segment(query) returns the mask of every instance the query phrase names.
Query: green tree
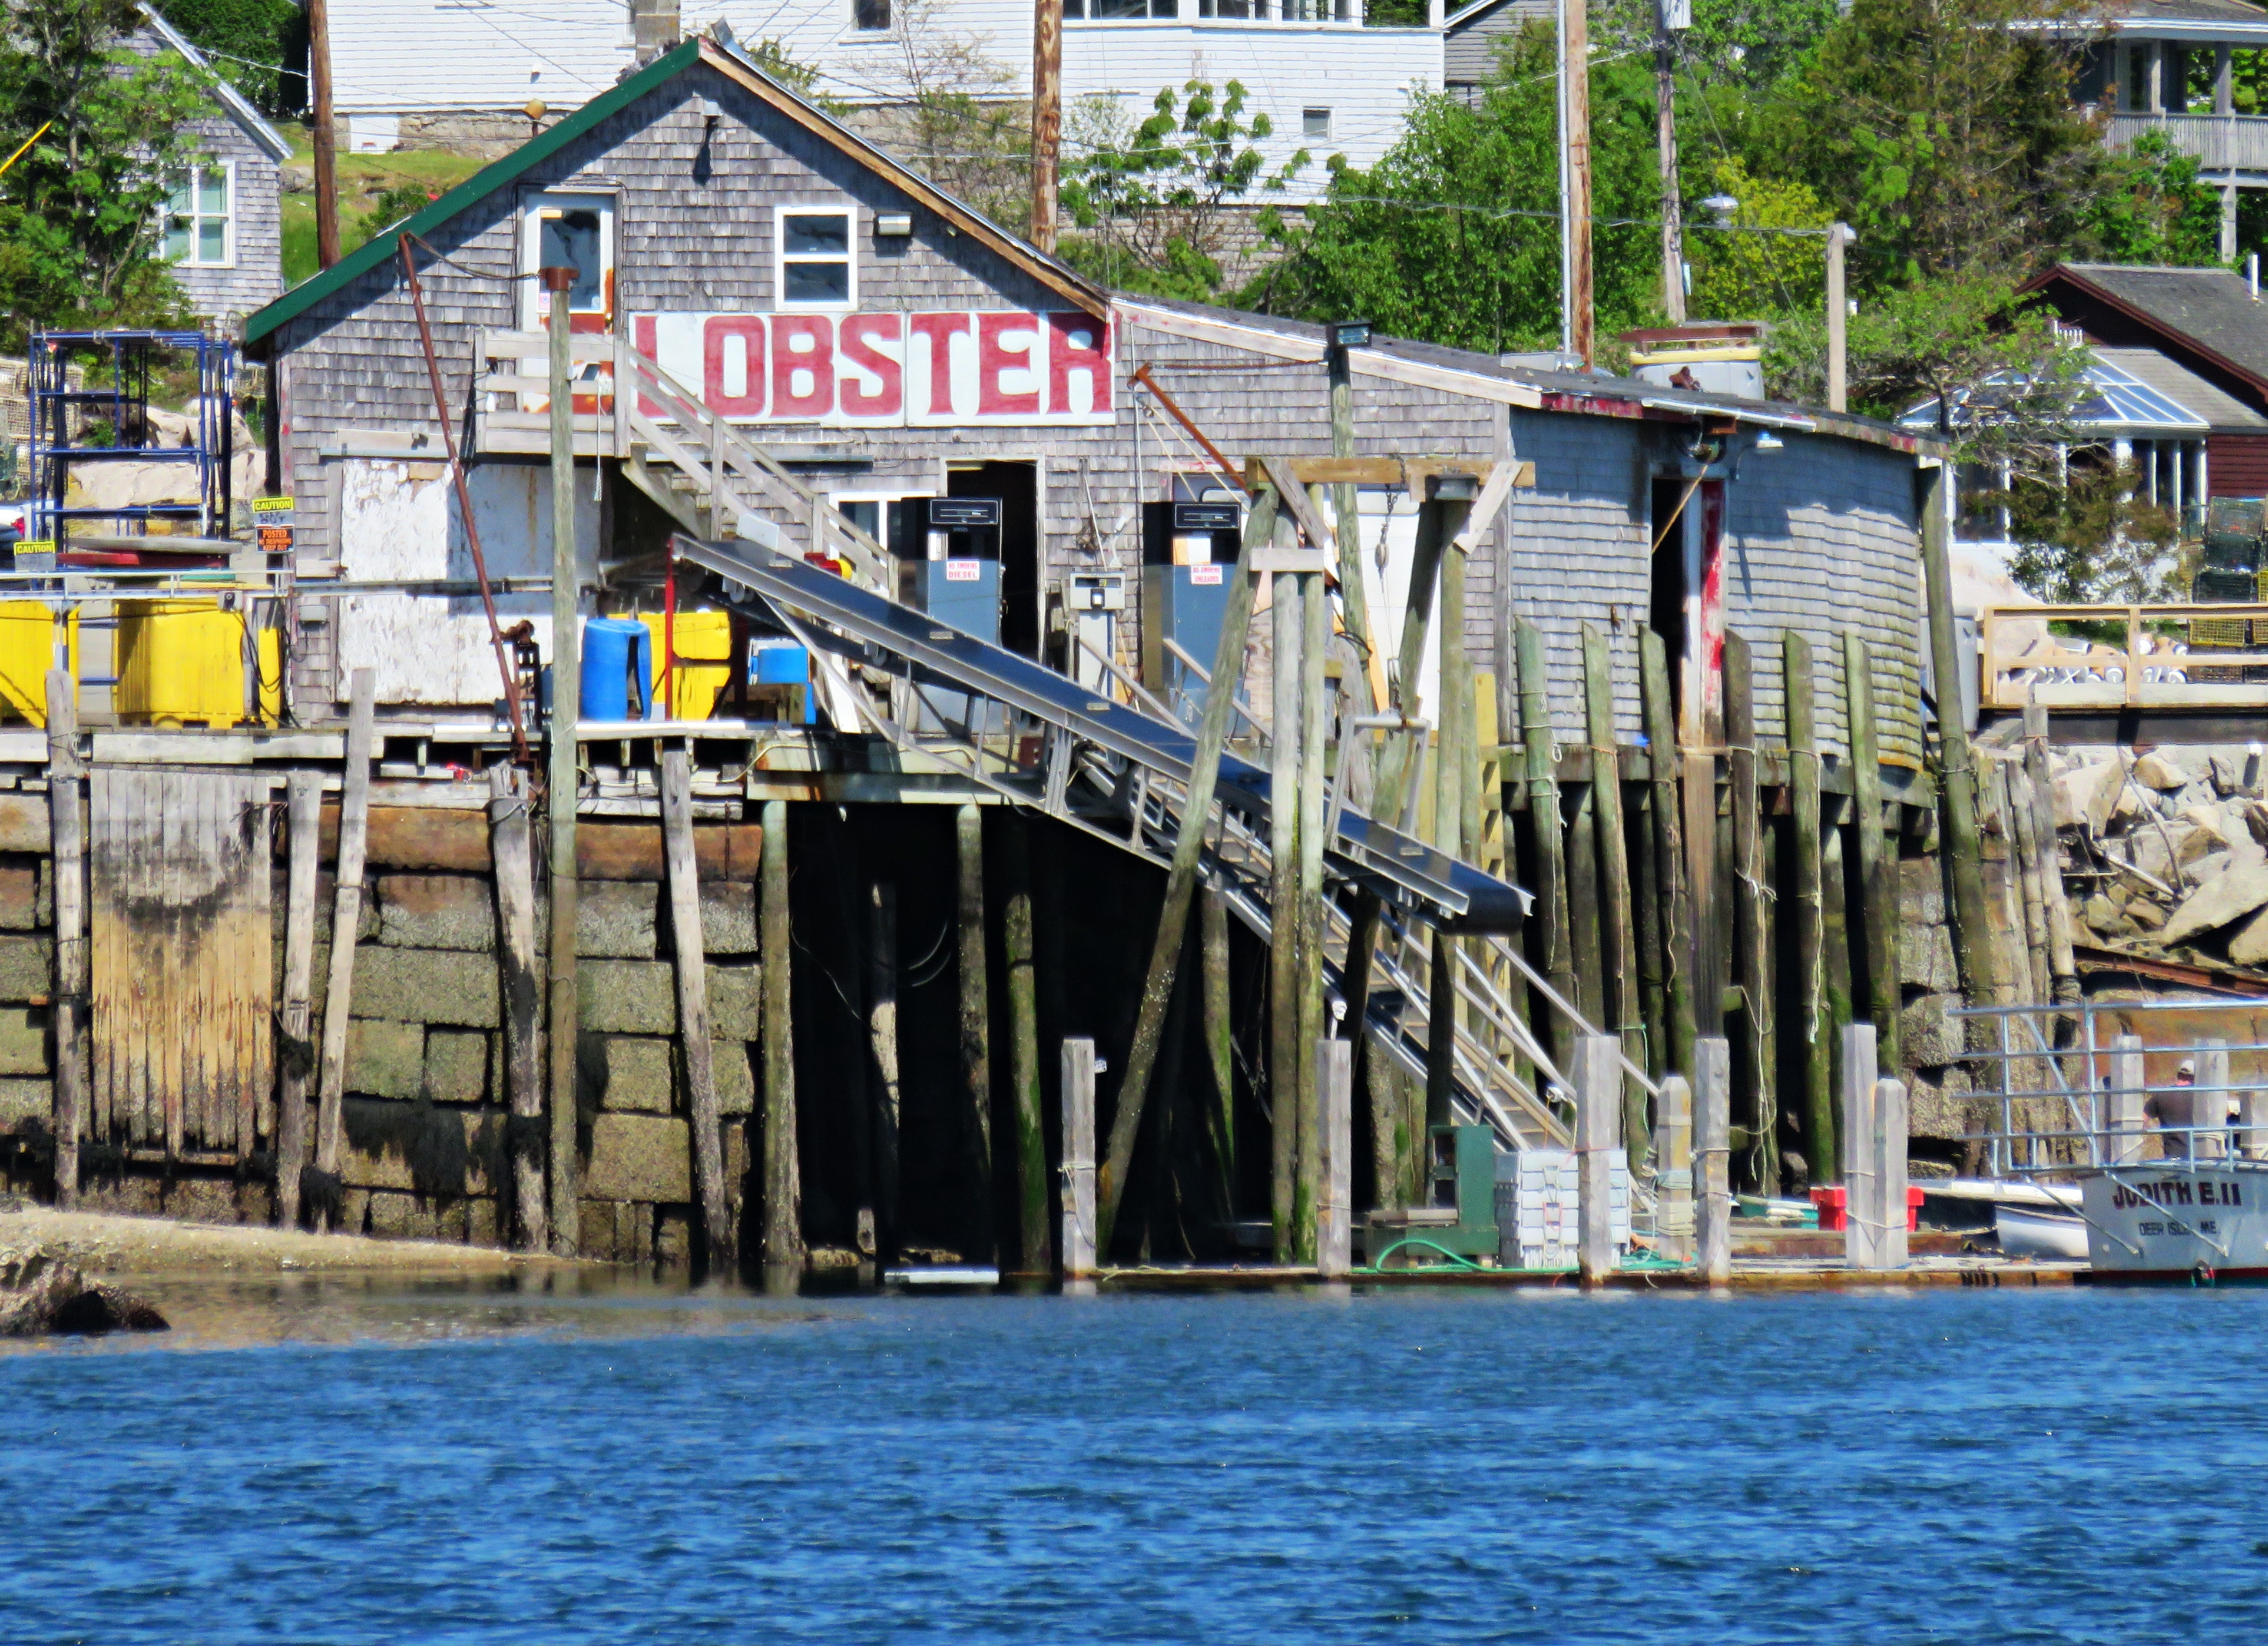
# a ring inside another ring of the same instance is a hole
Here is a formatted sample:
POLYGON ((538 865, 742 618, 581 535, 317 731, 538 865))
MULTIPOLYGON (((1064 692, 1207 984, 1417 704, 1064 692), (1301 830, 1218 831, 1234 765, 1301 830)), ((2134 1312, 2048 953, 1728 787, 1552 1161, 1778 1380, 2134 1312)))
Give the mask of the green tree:
MULTIPOLYGON (((1559 254, 1557 117, 1551 76, 1556 48, 1550 29, 1533 23, 1499 50, 1500 68, 1474 103, 1423 93, 1414 98, 1403 136, 1372 169, 1335 168, 1325 198, 1309 209, 1306 227, 1282 232, 1285 255, 1247 287, 1242 301, 1261 310, 1328 320, 1359 313, 1393 334, 1485 350, 1553 346, 1558 339, 1559 254)), ((1593 66, 1594 301, 1602 334, 1651 318, 1659 312, 1659 190, 1651 66, 1625 59, 1593 66)))
POLYGON ((2008 569, 2020 585, 2043 600, 2059 604, 2154 602, 2180 598, 2179 528, 2171 513, 2139 496, 2140 477, 2133 464, 2117 465, 2100 448, 2077 453, 2064 474, 2020 476, 2004 491, 1977 495, 1978 506, 2006 510, 2010 538, 2018 547, 2008 569))
POLYGON ((1073 133, 1083 139, 1084 151, 1064 167, 1062 201, 1079 230, 1064 254, 1075 265, 1106 284, 1201 300, 1219 293, 1223 261, 1237 230, 1232 209, 1255 192, 1279 194, 1311 158, 1304 148, 1272 172, 1258 145, 1273 133, 1265 113, 1244 118, 1247 88, 1233 79, 1219 92, 1209 83, 1193 79, 1180 89, 1160 89, 1150 116, 1129 134, 1114 129, 1110 106, 1079 109, 1073 133))
POLYGON ((2080 250, 2095 260, 2124 263, 2175 266, 2203 266, 2219 262, 2220 192, 2200 180, 2198 159, 2177 152, 2164 131, 2142 133, 2126 156, 2107 156, 2100 167, 2098 186, 2086 209, 2080 250))
POLYGON ((103 320, 172 312, 178 295, 154 251, 159 208, 169 192, 167 173, 195 158, 200 144, 188 125, 205 107, 203 89, 195 72, 171 53, 145 58, 122 43, 140 19, 132 0, 42 0, 40 4, 11 7, 0 38, 0 121, 14 143, 48 126, 0 182, 0 275, 15 327, 77 315, 103 320))
POLYGON ((1718 161, 1711 179, 1716 191, 1740 202, 1723 229, 1689 223, 1684 242, 1693 273, 1690 311, 1694 315, 1727 320, 1815 310, 1824 301, 1824 236, 1759 231, 1778 229, 1823 230, 1831 219, 1826 205, 1805 184, 1753 175, 1738 158, 1718 161))
POLYGON ((305 11, 293 0, 166 0, 160 9, 166 19, 213 60, 217 72, 237 87, 266 114, 281 117, 299 114, 307 105, 306 63, 307 37, 305 11))

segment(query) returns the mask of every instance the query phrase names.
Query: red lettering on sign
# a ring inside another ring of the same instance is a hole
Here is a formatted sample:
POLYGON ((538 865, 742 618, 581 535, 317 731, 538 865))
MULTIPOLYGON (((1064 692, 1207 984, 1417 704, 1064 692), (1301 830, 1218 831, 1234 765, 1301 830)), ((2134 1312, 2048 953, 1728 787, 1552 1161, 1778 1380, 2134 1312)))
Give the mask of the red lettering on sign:
POLYGON ((755 316, 721 315, 707 319, 703 327, 703 396, 709 408, 720 417, 759 417, 764 411, 765 338, 763 320, 755 316), (740 393, 729 393, 726 384, 734 378, 740 381, 740 393))
POLYGON ((880 392, 868 393, 858 378, 847 369, 841 377, 839 389, 840 408, 845 415, 880 418, 895 417, 902 410, 903 393, 902 362, 880 352, 873 344, 902 342, 902 316, 895 313, 852 314, 841 320, 838 332, 838 355, 846 367, 854 367, 880 379, 880 392))
POLYGON ((1048 318, 1049 362, 1048 409, 1056 415, 1074 412, 1070 380, 1075 371, 1085 373, 1089 382, 1090 409, 1100 412, 1111 407, 1111 379, 1108 349, 1108 322, 1081 312, 1051 313, 1048 318))
POLYGON ((772 378, 772 416, 822 418, 835 409, 834 324, 829 316, 780 314, 773 318, 772 378))
POLYGON ((909 316, 909 333, 928 339, 931 402, 927 411, 929 415, 949 416, 954 413, 950 360, 950 338, 969 334, 971 318, 966 314, 918 313, 909 316))
POLYGON ((978 315, 978 415, 1038 415, 1041 405, 1038 366, 1039 319, 1025 313, 986 313, 978 315), (1027 393, 1010 393, 1002 385, 1001 379, 1009 371, 1023 371, 1031 377, 1035 386, 1027 393), (1005 348, 1005 338, 1020 332, 1030 338, 1022 349, 1005 348))
MULTIPOLYGON (((659 364, 656 317, 641 313, 632 318, 633 347, 636 353, 649 361, 659 364)), ((651 418, 659 417, 662 410, 658 403, 642 394, 638 396, 639 415, 651 418)))

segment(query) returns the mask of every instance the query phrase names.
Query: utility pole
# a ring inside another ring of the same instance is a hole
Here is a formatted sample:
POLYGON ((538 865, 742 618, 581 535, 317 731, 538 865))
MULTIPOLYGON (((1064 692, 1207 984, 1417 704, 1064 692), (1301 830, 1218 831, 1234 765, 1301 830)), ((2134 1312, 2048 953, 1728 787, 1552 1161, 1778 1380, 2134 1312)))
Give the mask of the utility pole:
POLYGON ((1829 225, 1826 239, 1826 263, 1827 402, 1830 411, 1847 411, 1847 304, 1845 252, 1852 239, 1847 225, 1838 222, 1829 225))
POLYGON ((1035 0, 1032 107, 1030 239, 1040 250, 1051 254, 1056 250, 1058 203, 1063 0, 1035 0))
POLYGON ((1555 70, 1557 112, 1560 251, 1560 353, 1572 354, 1574 347, 1574 310, 1572 190, 1571 178, 1570 121, 1567 61, 1565 47, 1568 27, 1568 0, 1556 0, 1555 36, 1561 48, 1555 70))
POLYGON ((1565 116, 1562 135, 1565 158, 1568 291, 1570 347, 1586 372, 1593 368, 1595 355, 1592 244, 1592 198, 1587 0, 1562 0, 1565 21, 1561 41, 1565 116))
POLYGON ((549 991, 550 1230, 555 1253, 575 1256, 579 1242, 577 1054, 579 1007, 577 970, 578 893, 576 823, 578 783, 579 660, 570 292, 578 271, 572 268, 544 267, 538 278, 549 295, 549 372, 550 470, 554 542, 552 570, 553 654, 548 784, 550 827, 550 914, 549 991))
POLYGON ((326 270, 338 261, 342 256, 338 209, 332 80, 328 40, 327 0, 308 0, 311 131, 315 188, 319 267, 326 270))
POLYGON ((1670 325, 1683 325, 1687 318, 1682 240, 1682 214, 1674 107, 1675 33, 1690 26, 1690 0, 1657 0, 1657 26, 1655 40, 1656 94, 1662 244, 1663 307, 1670 325))

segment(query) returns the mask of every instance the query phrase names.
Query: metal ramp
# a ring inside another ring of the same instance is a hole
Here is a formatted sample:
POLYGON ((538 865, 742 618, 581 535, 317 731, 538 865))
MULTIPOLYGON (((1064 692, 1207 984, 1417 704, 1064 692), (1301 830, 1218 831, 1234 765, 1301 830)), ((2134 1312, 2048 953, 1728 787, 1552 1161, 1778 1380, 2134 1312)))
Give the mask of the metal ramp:
MULTIPOLYGON (((676 538, 673 552, 723 579, 725 599, 780 624, 810 648, 822 701, 841 729, 878 731, 904 759, 946 764, 966 779, 1164 868, 1169 863, 1197 743, 1190 732, 1154 703, 1152 712, 1109 699, 1052 670, 851 584, 822 568, 749 541, 676 538), (888 687, 889 709, 853 672, 888 687)), ((1568 1084, 1491 973, 1500 965, 1549 989, 1504 935, 1527 910, 1528 893, 1332 798, 1325 875, 1342 892, 1359 886, 1381 897, 1388 928, 1374 962, 1365 1026, 1372 1044, 1414 1077, 1424 1078, 1434 1017, 1421 960, 1428 929, 1459 935, 1452 1103, 1470 1122, 1491 1125, 1506 1148, 1571 1145, 1569 1122, 1540 1080, 1568 1084), (1487 965, 1465 951, 1485 949, 1487 965)), ((1269 930, 1268 773, 1224 752, 1204 870, 1248 927, 1264 937, 1269 930)), ((1344 953, 1346 915, 1327 897, 1328 917, 1344 953)), ((1327 964, 1327 987, 1344 1000, 1344 980, 1327 964)), ((1586 1032, 1595 1032, 1554 995, 1549 997, 1586 1032)), ((1654 1090, 1645 1071, 1625 1062, 1625 1075, 1654 1090)), ((1138 701, 1142 688, 1118 676, 1138 701)))

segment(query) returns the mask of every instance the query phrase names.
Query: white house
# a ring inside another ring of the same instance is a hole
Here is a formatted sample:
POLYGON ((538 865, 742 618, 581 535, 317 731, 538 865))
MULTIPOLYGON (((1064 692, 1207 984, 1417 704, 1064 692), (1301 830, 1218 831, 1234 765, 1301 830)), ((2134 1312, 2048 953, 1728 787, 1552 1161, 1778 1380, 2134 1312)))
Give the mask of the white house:
MULTIPOLYGON (((1197 79, 1247 88, 1247 115, 1265 113, 1274 130, 1264 148, 1271 171, 1304 148, 1312 158, 1288 200, 1320 194, 1333 154, 1361 167, 1378 160, 1398 135, 1410 90, 1440 91, 1444 79, 1441 0, 1432 0, 1427 25, 1405 27, 1365 26, 1357 0, 1064 0, 1063 94, 1072 142, 1094 99, 1115 100, 1131 123, 1146 115, 1160 89, 1197 79)), ((355 150, 379 152, 401 145, 494 145, 499 153, 530 135, 532 124, 571 113, 679 35, 679 18, 670 0, 556 0, 538 11, 503 0, 361 0, 330 14, 335 102, 355 150)), ((1030 98, 1033 11, 1029 0, 726 0, 718 15, 747 45, 770 40, 818 73, 818 96, 858 109, 886 110, 926 86, 1009 102, 1030 98)))

